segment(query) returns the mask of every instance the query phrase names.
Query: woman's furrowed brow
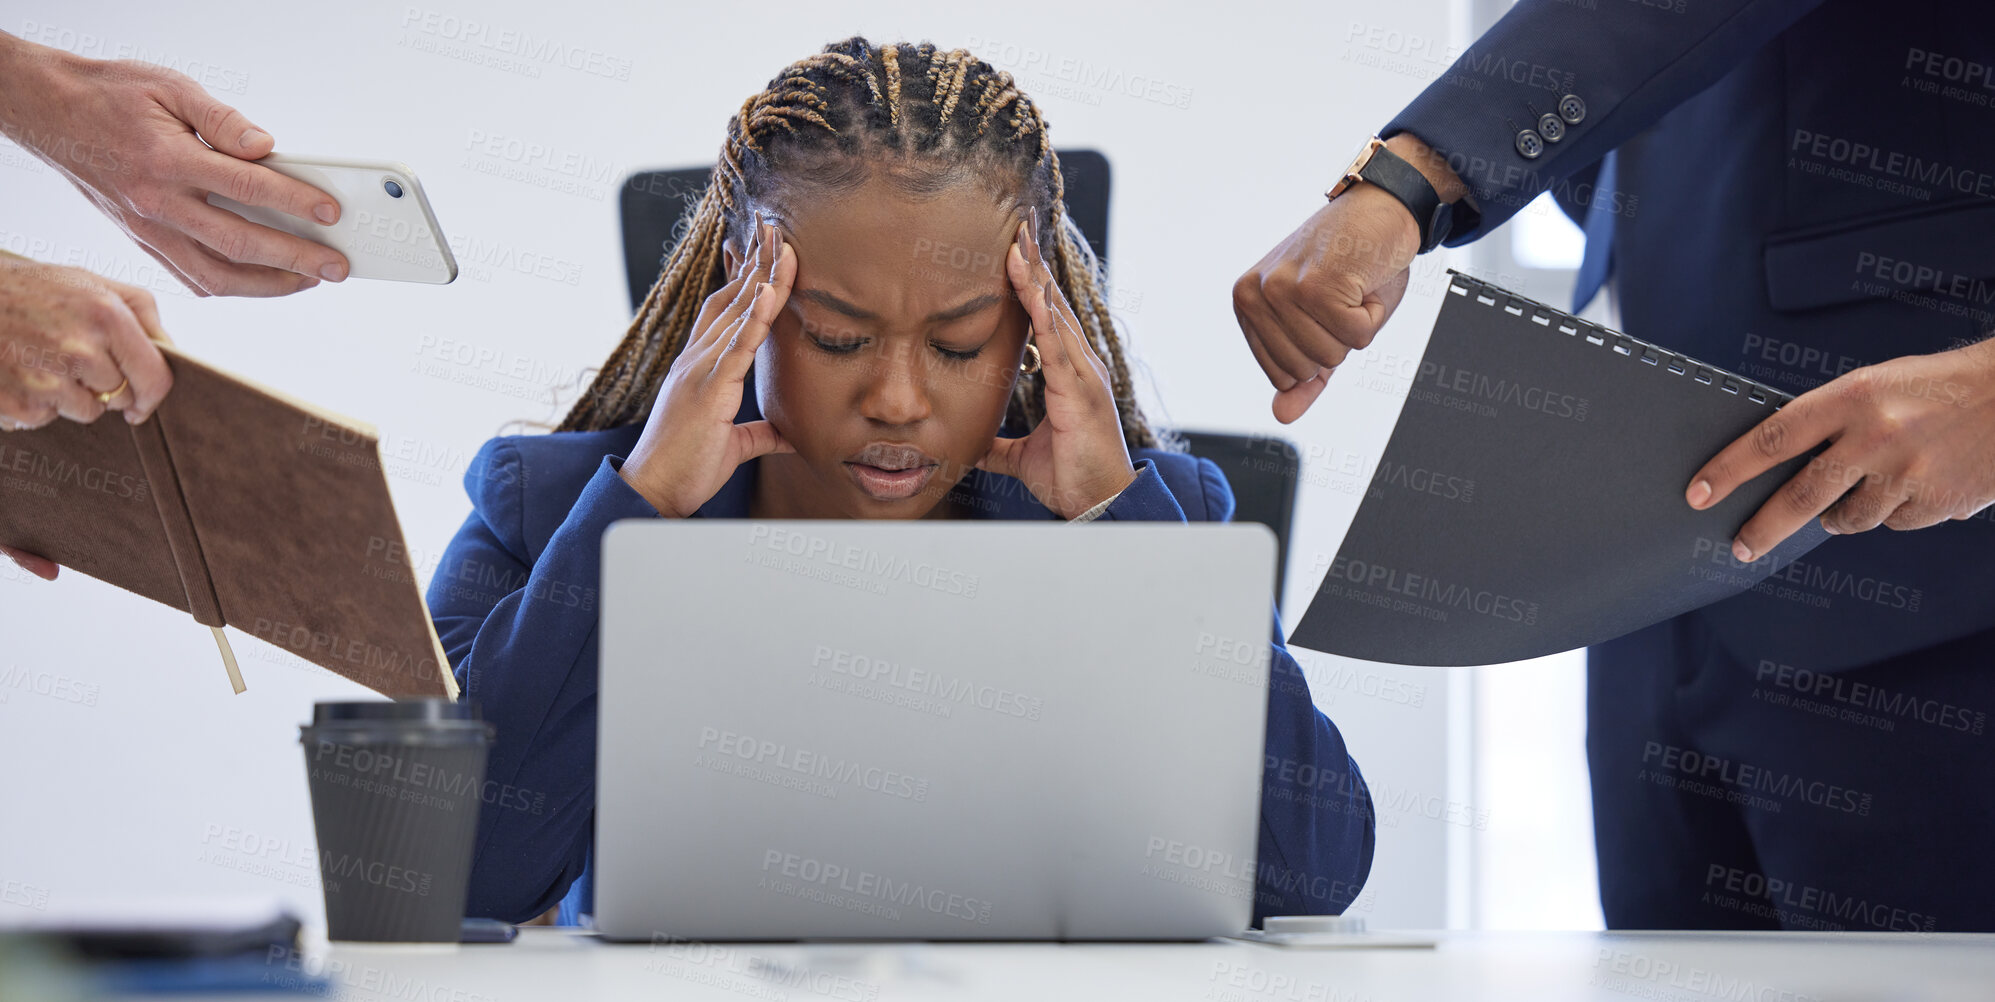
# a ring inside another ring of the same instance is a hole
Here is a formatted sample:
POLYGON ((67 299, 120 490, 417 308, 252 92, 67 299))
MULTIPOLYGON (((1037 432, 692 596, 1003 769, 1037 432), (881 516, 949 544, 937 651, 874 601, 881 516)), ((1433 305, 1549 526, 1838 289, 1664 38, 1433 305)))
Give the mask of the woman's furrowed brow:
MULTIPOLYGON (((800 289, 793 294, 850 318, 865 320, 877 319, 877 314, 850 303, 823 289, 800 289)), ((1000 302, 1003 297, 993 293, 987 293, 950 308, 932 313, 926 320, 932 323, 948 322, 973 315, 1000 302)))
POLYGON ((877 319, 875 314, 843 300, 836 296, 821 289, 797 289, 793 294, 851 318, 864 320, 877 319))
POLYGON ((954 307, 931 314, 927 319, 932 323, 942 323, 960 319, 973 315, 999 303, 1003 297, 996 294, 984 294, 954 307))

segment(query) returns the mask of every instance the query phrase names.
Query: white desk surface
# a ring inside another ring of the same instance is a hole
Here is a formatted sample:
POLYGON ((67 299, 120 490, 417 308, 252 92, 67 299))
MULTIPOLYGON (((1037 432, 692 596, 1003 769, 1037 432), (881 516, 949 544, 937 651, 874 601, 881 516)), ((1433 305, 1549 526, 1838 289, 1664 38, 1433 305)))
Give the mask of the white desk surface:
MULTIPOLYGON (((425 1002, 582 1002, 599 999, 831 1000, 974 999, 1200 1000, 1204 1002, 1428 1002, 1567 999, 1782 1002, 1902 999, 1995 999, 1995 935, 1830 933, 1440 933, 1437 948, 1338 950, 1283 948, 1233 941, 1192 944, 676 944, 608 944, 573 930, 531 928, 513 944, 435 948, 320 945, 288 963, 326 978, 325 998, 344 1002, 394 999, 425 1002)), ((290 977, 281 958, 272 976, 290 977)))

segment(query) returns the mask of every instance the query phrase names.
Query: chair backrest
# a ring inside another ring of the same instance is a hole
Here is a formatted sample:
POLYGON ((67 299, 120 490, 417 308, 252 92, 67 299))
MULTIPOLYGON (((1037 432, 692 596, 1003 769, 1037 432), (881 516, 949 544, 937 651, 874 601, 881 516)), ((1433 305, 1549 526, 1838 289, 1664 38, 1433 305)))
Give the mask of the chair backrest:
MULTIPOLYGON (((620 191, 620 213, 631 309, 636 310, 656 280, 673 240, 675 228, 696 206, 710 179, 712 167, 640 171, 629 176, 620 191)), ((1059 150, 1068 210, 1099 258, 1108 261, 1108 212, 1111 176, 1107 158, 1094 150, 1059 150)))
MULTIPOLYGON (((1299 457, 1292 444, 1277 438, 1188 431, 1180 432, 1192 453, 1214 461, 1226 475, 1236 496, 1236 519, 1267 524, 1278 536, 1278 562, 1275 585, 1276 601, 1280 600, 1296 494, 1299 457)), ((620 210, 630 304, 635 311, 656 280, 678 225, 696 206, 710 179, 711 166, 636 172, 627 179, 620 192, 620 210)), ((1112 175, 1106 156, 1095 150, 1059 150, 1068 211, 1104 265, 1109 261, 1108 217, 1112 175)))
POLYGON ((1293 444, 1283 438, 1182 430, 1178 432, 1191 454, 1213 461, 1225 475, 1236 497, 1235 521, 1250 521, 1267 525, 1277 536, 1277 561, 1274 590, 1277 606, 1282 601, 1286 563, 1298 487, 1299 453, 1293 444))

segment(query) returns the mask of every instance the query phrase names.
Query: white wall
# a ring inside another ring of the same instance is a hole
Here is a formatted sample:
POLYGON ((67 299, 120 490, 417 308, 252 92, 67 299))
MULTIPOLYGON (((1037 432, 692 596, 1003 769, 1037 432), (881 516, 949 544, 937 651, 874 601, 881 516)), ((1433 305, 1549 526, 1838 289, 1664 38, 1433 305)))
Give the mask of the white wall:
MULTIPOLYGON (((153 288, 176 341, 201 357, 381 427, 404 528, 424 576, 468 509, 456 479, 476 447, 511 421, 554 416, 552 397, 605 355, 627 321, 614 187, 632 169, 711 162, 728 115, 784 64, 848 33, 966 46, 1014 73, 1047 113, 1058 145, 1101 148, 1116 168, 1112 231, 1117 302, 1174 425, 1272 431, 1268 385, 1242 344, 1229 307, 1230 282, 1321 202, 1321 190, 1357 145, 1442 68, 1449 0, 1408 0, 1390 7, 1318 0, 1241 8, 1065 3, 1054 18, 1008 8, 903 2, 729 5, 352 2, 334 5, 5 0, 0 29, 47 36, 100 57, 128 54, 190 70, 295 152, 400 158, 419 172, 466 273, 448 288, 359 282, 276 301, 192 299, 48 168, 0 143, 0 246, 153 288), (483 52, 421 30, 426 13, 543 37, 597 60, 610 75, 554 64, 519 73, 437 51, 483 52), (487 152, 494 137, 547 151, 540 160, 487 152), (459 343, 492 360, 480 366, 447 360, 459 343)), ((74 574, 48 586, 0 569, 0 671, 31 684, 0 690, 0 875, 64 902, 123 892, 278 891, 307 917, 321 913, 297 730, 315 700, 365 696, 359 688, 235 633, 250 691, 232 696, 205 630, 184 617, 74 574), (87 704, 33 691, 54 676, 87 704)), ((1465 841, 1489 805, 1472 802, 1466 767, 1469 729, 1463 674, 1309 658, 1320 704, 1338 721, 1382 803, 1378 859, 1360 907, 1376 926, 1437 926, 1465 921, 1465 841)), ((1349 520, 1406 387, 1388 377, 1346 380, 1344 374, 1292 435, 1307 456, 1285 618, 1292 626, 1349 520)), ((1422 258, 1413 294, 1370 355, 1416 358, 1439 301, 1441 257, 1422 258)))

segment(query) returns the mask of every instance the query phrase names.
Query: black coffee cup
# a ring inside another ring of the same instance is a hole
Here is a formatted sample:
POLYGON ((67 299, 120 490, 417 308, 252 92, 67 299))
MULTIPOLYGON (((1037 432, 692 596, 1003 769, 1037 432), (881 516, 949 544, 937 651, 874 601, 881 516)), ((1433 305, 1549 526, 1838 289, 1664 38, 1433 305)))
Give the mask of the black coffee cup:
POLYGON ((301 727, 319 856, 329 939, 342 941, 454 943, 459 940, 493 725, 484 722, 475 706, 438 698, 387 702, 322 702, 315 705, 312 724, 301 727))

